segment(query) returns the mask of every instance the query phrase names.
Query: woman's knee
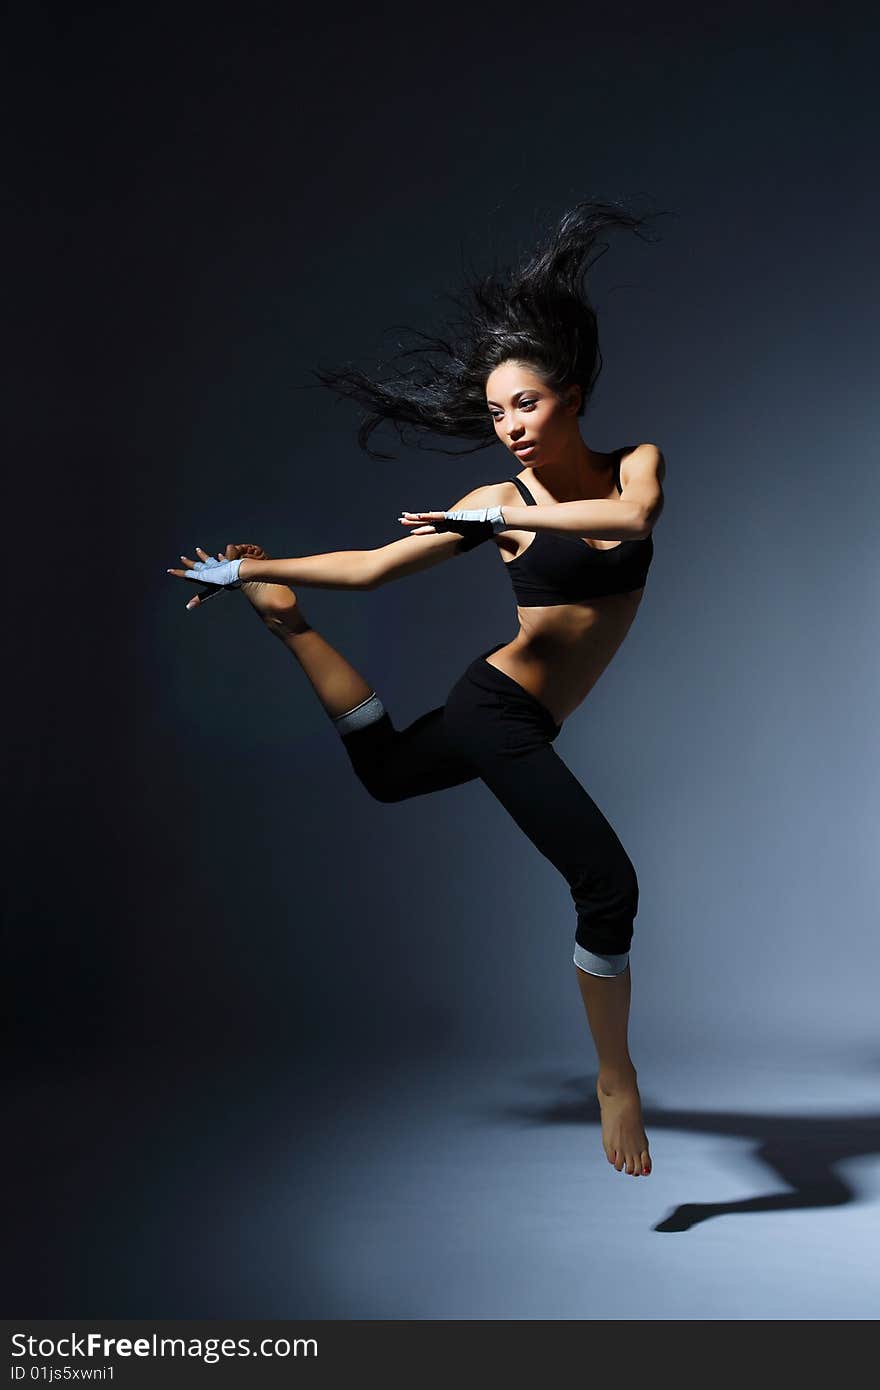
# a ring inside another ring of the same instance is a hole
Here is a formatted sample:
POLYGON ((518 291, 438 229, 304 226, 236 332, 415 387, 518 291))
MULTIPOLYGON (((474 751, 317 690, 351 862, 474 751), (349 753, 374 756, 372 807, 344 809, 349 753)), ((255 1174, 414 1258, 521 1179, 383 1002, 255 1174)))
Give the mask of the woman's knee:
POLYGON ((400 789, 394 775, 395 757, 398 735, 387 712, 383 711, 380 718, 371 720, 343 734, 342 743, 354 772, 361 784, 373 799, 380 802, 392 802, 400 799, 400 789))
POLYGON ((401 731, 395 729, 387 713, 376 723, 345 738, 344 744, 355 774, 369 795, 379 803, 392 804, 475 780, 478 771, 455 753, 445 736, 441 706, 422 715, 401 731))
POLYGON ((604 858, 599 866, 593 855, 583 870, 575 871, 570 880, 572 895, 577 905, 607 915, 636 916, 639 898, 639 883, 635 868, 626 852, 621 849, 618 854, 604 858))
POLYGON ((411 788, 397 784, 391 778, 371 776, 367 778, 362 777, 359 779, 371 797, 376 801, 383 804, 393 804, 408 799, 416 793, 411 788))
POLYGON ((626 957, 632 940, 639 901, 639 884, 635 868, 624 852, 614 861, 605 865, 601 872, 591 871, 571 884, 571 890, 577 913, 576 941, 580 951, 611 959, 610 968, 597 969, 593 973, 616 973, 626 967, 626 957))
POLYGON ((349 755, 353 770, 361 784, 373 800, 385 804, 392 804, 405 799, 413 793, 405 781, 398 773, 392 760, 366 758, 353 755, 349 749, 349 755))

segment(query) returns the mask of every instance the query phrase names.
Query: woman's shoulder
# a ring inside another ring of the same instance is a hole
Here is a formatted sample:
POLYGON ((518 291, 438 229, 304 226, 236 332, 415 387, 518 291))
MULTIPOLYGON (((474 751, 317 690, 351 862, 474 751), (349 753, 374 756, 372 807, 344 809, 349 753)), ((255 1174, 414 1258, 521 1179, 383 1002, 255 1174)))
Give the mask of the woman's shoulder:
POLYGON ((483 506, 504 505, 505 501, 509 504, 515 501, 522 501, 521 496, 514 482, 510 479, 505 479, 484 485, 478 489, 482 499, 477 505, 483 506))
POLYGON ((647 442, 624 445, 614 452, 619 456, 619 466, 622 470, 626 464, 640 471, 655 472, 661 483, 665 476, 665 460, 661 448, 655 443, 647 442))
POLYGON ((454 503, 454 509, 470 508, 475 509, 510 503, 519 496, 518 490, 513 482, 509 480, 503 480, 477 486, 454 503))

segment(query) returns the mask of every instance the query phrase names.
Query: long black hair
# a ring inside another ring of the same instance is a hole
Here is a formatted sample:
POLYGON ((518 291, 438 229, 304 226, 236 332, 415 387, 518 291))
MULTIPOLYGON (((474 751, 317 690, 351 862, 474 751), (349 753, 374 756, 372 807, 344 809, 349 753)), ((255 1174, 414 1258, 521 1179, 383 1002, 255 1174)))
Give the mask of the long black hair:
POLYGON ((395 458, 370 447, 370 435, 384 420, 393 423, 402 442, 448 454, 471 453, 496 442, 496 434, 485 400, 485 379, 503 361, 517 360, 532 367, 552 390, 560 392, 574 382, 582 388, 577 415, 582 415, 602 368, 596 314, 581 283, 586 272, 609 248, 597 239, 606 229, 626 228, 645 240, 655 240, 641 231, 652 214, 633 215, 616 202, 582 200, 564 214, 543 242, 518 267, 468 279, 463 293, 448 296, 460 314, 451 320, 445 337, 411 330, 422 344, 400 351, 394 361, 416 358, 416 366, 402 365, 386 380, 370 377, 353 366, 317 368, 313 373, 322 385, 365 406, 368 413, 358 428, 358 443, 373 459, 395 458), (470 449, 452 450, 420 442, 425 436, 466 437, 477 441, 470 449))

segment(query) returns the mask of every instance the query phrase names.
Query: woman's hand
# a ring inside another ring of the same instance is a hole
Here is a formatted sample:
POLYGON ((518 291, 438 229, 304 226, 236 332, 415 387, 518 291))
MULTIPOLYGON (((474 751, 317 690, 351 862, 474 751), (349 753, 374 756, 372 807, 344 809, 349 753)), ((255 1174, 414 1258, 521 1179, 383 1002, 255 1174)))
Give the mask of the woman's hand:
MULTIPOLYGON (((240 580, 237 586, 260 615, 268 621, 291 616, 297 605, 296 595, 287 585, 257 580, 240 580)), ((261 546, 253 543, 228 543, 224 552, 218 552, 217 559, 220 563, 243 559, 269 559, 268 554, 261 546)), ((203 604, 216 595, 225 592, 230 586, 206 587, 205 590, 191 598, 186 605, 188 610, 192 610, 203 604)), ((206 564, 211 558, 198 546, 195 551, 206 564)), ((190 572, 195 565, 184 556, 180 556, 190 572)), ((186 578, 185 571, 169 570, 174 574, 186 578)))
POLYGON ((445 513, 441 511, 419 513, 407 512, 400 513, 399 522, 411 528, 410 534, 433 534, 448 528, 442 527, 437 527, 436 523, 445 519, 445 513))
POLYGON ((412 528, 409 534, 418 535, 455 531, 465 537, 468 548, 493 535, 508 528, 500 505, 482 509, 420 512, 403 512, 398 519, 401 523, 412 528))
POLYGON ((237 588, 241 586, 238 574, 241 557, 236 553, 231 553, 225 558, 220 554, 216 560, 210 556, 200 547, 196 547, 196 552, 199 557, 198 561, 193 561, 184 555, 180 556, 185 568, 168 568, 167 573, 191 582, 200 582, 206 585, 205 589, 185 606, 189 609, 227 588, 237 588))
POLYGON ((247 545, 240 546, 229 544, 225 554, 219 551, 216 560, 200 547, 195 547, 198 558, 197 562, 184 555, 180 556, 185 568, 167 569, 168 573, 192 583, 204 582, 205 588, 187 602, 186 609, 194 609, 213 597, 231 588, 243 588, 243 582, 237 579, 237 567, 233 569, 231 562, 242 559, 245 555, 261 558, 267 558, 260 547, 247 545))

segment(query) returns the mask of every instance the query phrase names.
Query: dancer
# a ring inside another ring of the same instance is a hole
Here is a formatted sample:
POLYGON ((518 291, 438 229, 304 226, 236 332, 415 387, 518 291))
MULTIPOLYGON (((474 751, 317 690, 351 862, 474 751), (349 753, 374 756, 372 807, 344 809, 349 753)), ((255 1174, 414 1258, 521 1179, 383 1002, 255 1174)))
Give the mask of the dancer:
POLYGON ((389 457, 370 448, 369 435, 384 420, 394 425, 405 443, 407 426, 423 436, 454 436, 503 445, 523 467, 516 476, 475 487, 446 511, 401 512, 407 535, 377 548, 272 560, 254 543, 231 543, 215 559, 201 547, 168 574, 205 586, 186 606, 191 609, 228 588, 240 588, 268 628, 298 660, 340 737, 355 773, 374 799, 388 804, 480 779, 569 885, 576 912, 574 956, 576 975, 598 1059, 597 1090, 606 1158, 618 1172, 647 1176, 652 1166, 628 1035, 631 989, 630 948, 640 892, 635 868, 613 827, 552 746, 564 723, 598 681, 634 622, 653 555, 653 531, 663 507, 664 455, 652 442, 598 452, 582 439, 579 423, 601 367, 595 315, 581 282, 600 232, 611 227, 639 231, 644 222, 612 203, 580 202, 564 215, 532 257, 504 278, 494 273, 471 285, 456 331, 403 354, 424 353, 423 370, 378 383, 354 368, 316 371, 321 384, 368 407, 358 441, 371 457, 389 457), (440 705, 398 731, 377 690, 308 622, 293 586, 369 590, 439 564, 491 539, 512 580, 519 626, 513 641, 496 644, 473 660, 440 705))

